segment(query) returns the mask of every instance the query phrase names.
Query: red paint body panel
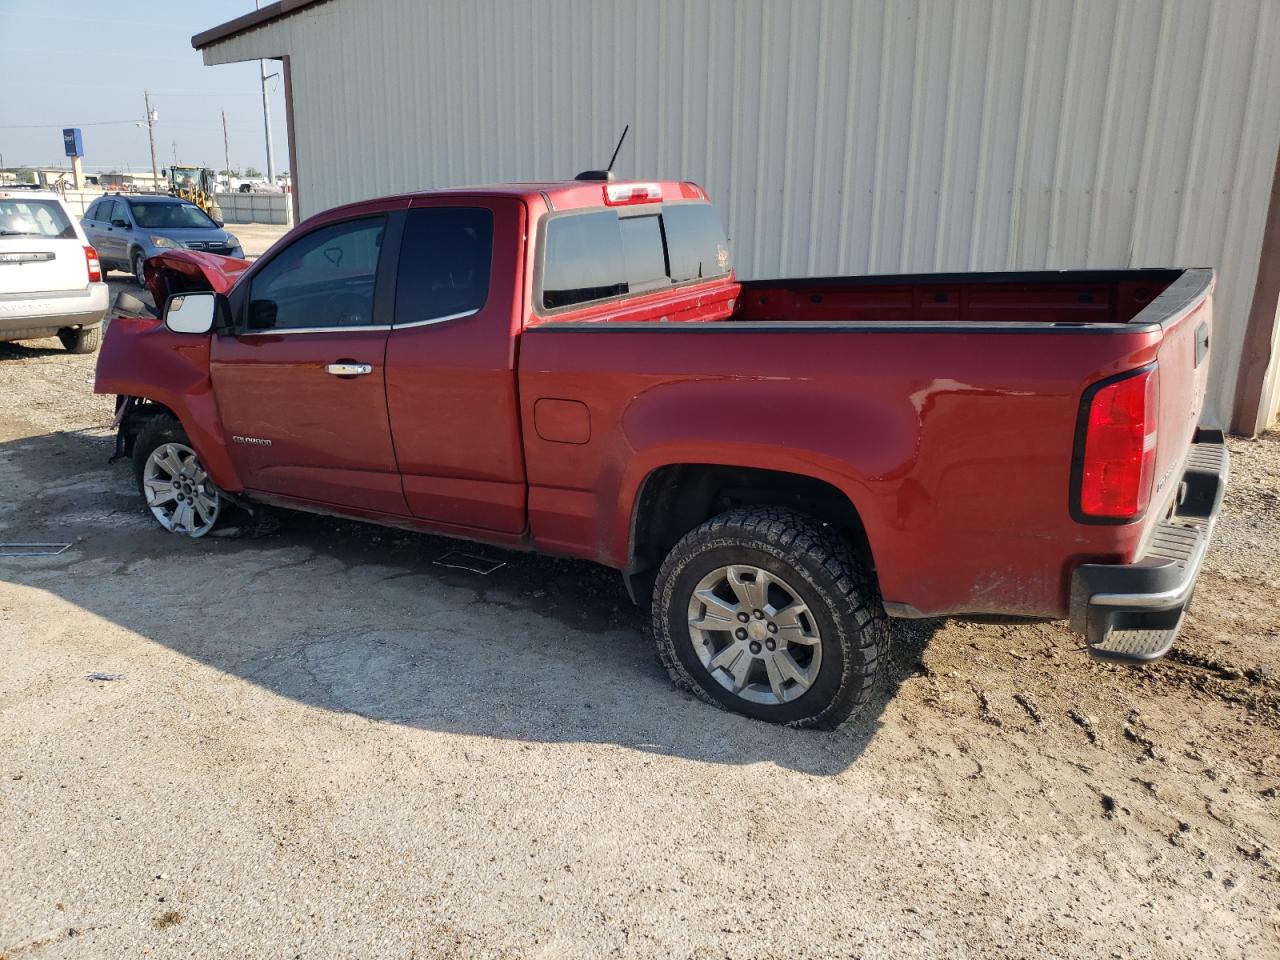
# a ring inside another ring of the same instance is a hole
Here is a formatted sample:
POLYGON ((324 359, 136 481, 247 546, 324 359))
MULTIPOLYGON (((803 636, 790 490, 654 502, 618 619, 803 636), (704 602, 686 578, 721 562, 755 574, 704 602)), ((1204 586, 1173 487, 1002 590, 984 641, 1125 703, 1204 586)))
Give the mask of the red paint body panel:
POLYGON ((212 290, 218 293, 226 293, 250 265, 249 261, 200 252, 181 250, 161 254, 148 260, 144 265, 144 275, 156 306, 162 307, 170 295, 191 291, 212 290))
POLYGON ((407 506, 415 517, 458 525, 514 533, 525 530, 525 479, 516 394, 516 348, 522 317, 518 304, 522 283, 525 207, 515 198, 454 195, 412 203, 412 207, 477 206, 491 210, 495 219, 491 287, 483 309, 473 315, 436 323, 392 329, 387 349, 387 402, 407 506))
POLYGON ((1080 392, 1093 380, 1150 361, 1159 342, 1153 335, 1019 337, 1015 334, 781 333, 726 332, 715 337, 715 351, 701 331, 661 330, 600 335, 554 330, 529 333, 522 348, 521 395, 527 399, 547 395, 579 398, 593 410, 593 442, 583 446, 552 445, 526 430, 531 522, 535 544, 623 567, 629 561, 632 507, 645 476, 668 463, 704 463, 758 467, 815 477, 843 490, 863 518, 885 597, 929 612, 992 611, 1034 614, 1065 613, 1067 569, 1083 557, 1128 559, 1136 550, 1144 527, 1088 527, 1073 522, 1067 502, 1080 392))
POLYGON ((178 417, 212 478, 222 489, 236 491, 244 488, 230 456, 229 444, 223 430, 209 375, 210 337, 172 333, 157 319, 124 316, 112 319, 99 354, 94 387, 95 393, 143 397, 168 407, 178 417))
MULTIPOLYGON (((1064 616, 1071 572, 1081 561, 1128 563, 1165 507, 1198 421, 1208 367, 1205 352, 1212 309, 1207 272, 1171 300, 1164 292, 1192 275, 1175 271, 821 279, 739 283, 732 276, 547 314, 532 304, 539 221, 550 212, 603 206, 603 183, 577 182, 486 187, 397 197, 331 210, 299 226, 262 259, 318 225, 379 211, 454 204, 488 207, 494 214, 493 278, 488 299, 480 311, 436 324, 288 336, 176 336, 154 321, 116 320, 108 331, 99 365, 97 391, 148 397, 177 411, 218 485, 285 505, 517 547, 554 551, 626 569, 633 565, 635 509, 647 478, 672 464, 710 464, 788 472, 823 481, 845 494, 863 520, 885 601, 922 614, 985 612, 1064 616), (1095 381, 1154 362, 1159 372, 1159 424, 1152 508, 1137 521, 1109 526, 1073 520, 1072 481, 1082 394, 1095 381), (371 363, 376 374, 353 381, 326 375, 322 366, 340 359, 371 363), (270 436, 272 447, 230 442, 232 436, 270 436)), ((257 267, 205 263, 201 254, 162 257, 169 284, 205 284, 232 296, 257 267)), ((692 184, 663 183, 664 202, 704 197, 692 184)))
POLYGON ((303 335, 256 334, 212 337, 211 377, 226 435, 233 440, 229 451, 245 488, 392 514, 407 514, 387 416, 384 357, 387 345, 387 331, 333 331, 303 335), (370 376, 340 377, 327 374, 324 367, 331 362, 369 363, 374 369, 370 376), (269 440, 269 447, 254 441, 269 440))

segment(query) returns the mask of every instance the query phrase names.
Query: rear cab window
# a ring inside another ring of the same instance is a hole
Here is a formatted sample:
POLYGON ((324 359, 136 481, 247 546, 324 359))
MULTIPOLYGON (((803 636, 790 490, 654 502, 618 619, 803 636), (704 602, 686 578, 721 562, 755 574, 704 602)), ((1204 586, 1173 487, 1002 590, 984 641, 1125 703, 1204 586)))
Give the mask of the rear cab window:
POLYGON ((727 241, 714 206, 704 202, 686 202, 622 209, 596 209, 552 215, 544 222, 536 305, 543 311, 554 311, 646 293, 727 276, 732 270, 727 241))

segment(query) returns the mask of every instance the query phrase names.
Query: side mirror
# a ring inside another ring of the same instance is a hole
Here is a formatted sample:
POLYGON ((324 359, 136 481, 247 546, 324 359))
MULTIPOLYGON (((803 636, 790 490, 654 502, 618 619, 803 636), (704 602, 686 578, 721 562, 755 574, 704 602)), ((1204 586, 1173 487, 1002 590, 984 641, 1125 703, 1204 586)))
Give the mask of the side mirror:
POLYGON ((218 305, 218 295, 211 292, 197 292, 170 296, 165 304, 164 315, 164 322, 170 330, 177 333, 196 334, 207 334, 213 329, 218 305))
POLYGON ((210 217, 218 228, 221 228, 226 224, 222 218, 215 216, 210 217))

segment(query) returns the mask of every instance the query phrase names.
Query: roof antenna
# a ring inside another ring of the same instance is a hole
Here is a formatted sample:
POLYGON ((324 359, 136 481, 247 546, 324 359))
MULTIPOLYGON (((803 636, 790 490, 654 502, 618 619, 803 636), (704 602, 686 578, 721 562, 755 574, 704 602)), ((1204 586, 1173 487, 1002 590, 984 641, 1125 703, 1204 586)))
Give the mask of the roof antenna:
POLYGON ((626 124, 614 151, 606 170, 589 170, 578 174, 574 179, 580 181, 597 181, 612 182, 617 179, 613 171, 613 166, 629 131, 629 124, 626 124))

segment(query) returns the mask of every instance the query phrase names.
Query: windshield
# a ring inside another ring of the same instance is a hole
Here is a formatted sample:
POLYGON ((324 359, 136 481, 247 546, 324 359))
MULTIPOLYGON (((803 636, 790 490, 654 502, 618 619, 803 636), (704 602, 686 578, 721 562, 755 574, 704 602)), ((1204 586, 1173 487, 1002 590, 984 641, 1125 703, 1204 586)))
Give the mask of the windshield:
POLYGON ((194 204, 180 203, 129 202, 135 220, 141 228, 216 228, 216 224, 194 204))
POLYGON ((35 236, 73 240, 76 236, 72 225, 59 203, 53 200, 18 198, 0 199, 0 236, 35 236))

